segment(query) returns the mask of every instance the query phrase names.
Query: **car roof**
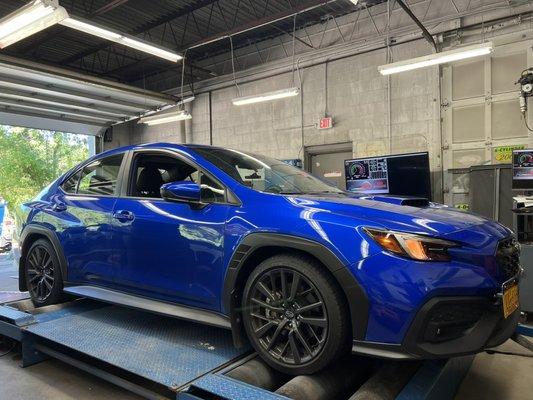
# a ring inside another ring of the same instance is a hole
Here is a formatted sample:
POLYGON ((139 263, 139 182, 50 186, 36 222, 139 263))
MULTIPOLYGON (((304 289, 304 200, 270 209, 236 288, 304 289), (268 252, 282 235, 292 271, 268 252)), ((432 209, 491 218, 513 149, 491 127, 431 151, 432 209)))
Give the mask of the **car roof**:
POLYGON ((132 150, 144 148, 155 149, 164 149, 187 150, 196 148, 217 149, 224 149, 216 146, 205 145, 199 144, 180 144, 164 142, 154 142, 152 143, 147 143, 138 145, 134 145, 124 146, 108 150, 104 152, 98 154, 94 157, 99 158, 132 150))

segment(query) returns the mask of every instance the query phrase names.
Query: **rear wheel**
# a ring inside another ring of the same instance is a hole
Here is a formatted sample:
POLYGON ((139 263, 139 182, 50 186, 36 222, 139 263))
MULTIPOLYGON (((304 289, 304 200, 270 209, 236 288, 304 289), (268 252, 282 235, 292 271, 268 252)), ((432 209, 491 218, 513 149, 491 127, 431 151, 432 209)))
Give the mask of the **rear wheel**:
POLYGON ((349 330, 349 323, 346 319, 346 308, 342 294, 331 277, 323 269, 324 267, 314 260, 301 255, 285 254, 275 256, 264 261, 253 271, 248 280, 243 295, 243 321, 248 336, 253 346, 266 362, 282 372, 296 375, 314 373, 324 368, 342 355, 346 348, 349 330))
POLYGON ((24 261, 26 282, 32 301, 35 306, 42 306, 55 304, 61 301, 62 297, 62 289, 63 285, 59 260, 52 245, 46 239, 39 239, 33 243, 28 252, 24 261))

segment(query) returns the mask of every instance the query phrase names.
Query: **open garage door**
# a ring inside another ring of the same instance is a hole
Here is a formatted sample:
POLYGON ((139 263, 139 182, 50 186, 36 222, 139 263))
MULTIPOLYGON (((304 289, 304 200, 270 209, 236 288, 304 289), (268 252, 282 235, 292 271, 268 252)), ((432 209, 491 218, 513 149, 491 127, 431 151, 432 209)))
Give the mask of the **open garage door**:
POLYGON ((166 105, 175 104, 175 99, 169 96, 65 70, 2 55, 0 59, 0 124, 92 135, 98 135, 111 125, 139 117, 149 111, 158 110, 166 105))

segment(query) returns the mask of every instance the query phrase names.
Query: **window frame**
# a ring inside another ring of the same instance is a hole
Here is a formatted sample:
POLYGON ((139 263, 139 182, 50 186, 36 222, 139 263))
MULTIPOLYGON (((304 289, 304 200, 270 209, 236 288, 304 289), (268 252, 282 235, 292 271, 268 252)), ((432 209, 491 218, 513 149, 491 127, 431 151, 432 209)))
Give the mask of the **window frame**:
POLYGON ((105 198, 118 198, 121 190, 124 171, 126 164, 128 153, 123 151, 108 155, 89 159, 85 161, 67 174, 58 185, 59 190, 66 196, 84 197, 105 198), (113 195, 92 194, 78 193, 79 188, 79 184, 81 180, 81 175, 76 186, 76 193, 71 193, 67 192, 63 189, 63 185, 72 177, 81 172, 82 174, 84 169, 95 162, 102 161, 108 158, 114 157, 122 154, 122 158, 117 177, 117 181, 113 195))
POLYGON ((162 155, 174 158, 189 165, 207 176, 222 187, 225 191, 224 202, 205 202, 201 199, 201 203, 205 205, 222 205, 241 206, 242 204, 235 194, 219 179, 210 172, 193 161, 193 160, 178 152, 167 149, 137 149, 135 150, 131 150, 127 156, 127 160, 124 166, 123 178, 121 184, 121 189, 118 197, 136 200, 163 201, 168 202, 161 198, 133 196, 129 194, 133 181, 134 172, 133 168, 135 164, 135 157, 141 154, 156 155, 162 155))

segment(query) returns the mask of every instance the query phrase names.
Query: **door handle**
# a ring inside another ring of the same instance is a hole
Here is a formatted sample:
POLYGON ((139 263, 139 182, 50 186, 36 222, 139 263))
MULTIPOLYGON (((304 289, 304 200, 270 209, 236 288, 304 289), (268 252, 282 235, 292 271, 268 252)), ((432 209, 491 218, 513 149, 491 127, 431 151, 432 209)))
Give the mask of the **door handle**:
POLYGON ((135 215, 131 212, 126 210, 120 210, 113 213, 113 218, 114 218, 122 222, 131 221, 132 221, 135 219, 135 215))
POLYGON ((65 203, 59 202, 57 202, 52 205, 52 210, 56 212, 62 212, 67 210, 67 206, 65 203))

